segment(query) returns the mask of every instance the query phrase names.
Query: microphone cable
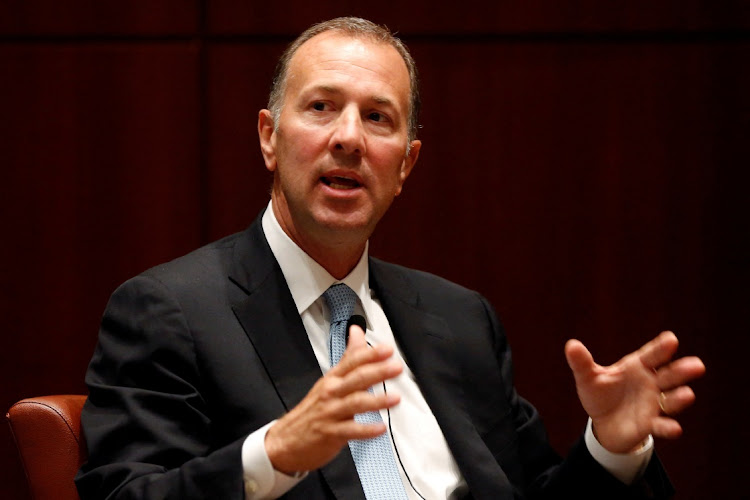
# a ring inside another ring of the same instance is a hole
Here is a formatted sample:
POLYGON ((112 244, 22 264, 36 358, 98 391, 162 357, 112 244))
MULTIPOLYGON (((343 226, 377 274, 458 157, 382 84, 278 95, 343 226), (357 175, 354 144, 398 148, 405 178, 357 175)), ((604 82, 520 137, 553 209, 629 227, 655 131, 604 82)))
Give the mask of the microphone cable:
MULTIPOLYGON (((388 430, 393 447, 396 454, 396 457, 409 484, 412 489, 422 500, 426 500, 424 496, 416 489, 405 467, 401 458, 400 453, 396 444, 393 430, 390 409, 386 408, 388 423, 388 430)), ((366 322, 363 316, 356 314, 351 316, 347 322, 346 328, 347 342, 348 343, 349 328, 353 325, 359 326, 366 333, 366 322)), ((384 380, 382 383, 384 394, 387 395, 387 390, 385 382, 384 380)), ((372 344, 366 340, 368 346, 372 348, 372 344)))

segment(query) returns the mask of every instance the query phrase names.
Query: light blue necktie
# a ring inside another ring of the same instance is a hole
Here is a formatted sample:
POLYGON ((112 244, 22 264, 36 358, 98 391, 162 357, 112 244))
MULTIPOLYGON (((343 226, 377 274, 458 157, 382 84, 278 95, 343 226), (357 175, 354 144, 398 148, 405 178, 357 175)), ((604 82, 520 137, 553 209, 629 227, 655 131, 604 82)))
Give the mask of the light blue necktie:
MULTIPOLYGON (((388 437, 387 432, 374 438, 365 440, 350 440, 348 444, 367 500, 407 500, 388 437)), ((356 293, 344 283, 332 285, 323 295, 331 313, 329 352, 332 367, 341 359, 346 347, 346 325, 353 312, 356 300, 356 293)), ((355 421, 361 423, 377 423, 382 422, 379 412, 374 411, 355 415, 355 421)))

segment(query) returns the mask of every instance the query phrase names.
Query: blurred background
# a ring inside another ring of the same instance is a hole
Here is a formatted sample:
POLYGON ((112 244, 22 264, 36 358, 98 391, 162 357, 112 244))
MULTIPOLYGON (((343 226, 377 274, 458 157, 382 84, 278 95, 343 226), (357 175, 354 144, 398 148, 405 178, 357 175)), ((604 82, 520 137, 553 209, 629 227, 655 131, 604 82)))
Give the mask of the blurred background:
MULTIPOLYGON (((372 240, 374 256, 438 274, 486 294, 504 321, 515 353, 517 389, 540 408, 555 447, 564 454, 586 423, 562 352, 566 338, 581 338, 599 362, 609 364, 666 328, 681 337, 681 354, 699 354, 707 364, 709 374, 695 385, 699 403, 682 417, 685 435, 677 442, 656 442, 681 499, 748 498, 740 479, 749 467, 748 393, 750 209, 747 173, 750 163, 750 2, 739 0, 513 2, 492 0, 442 3, 426 0, 366 2, 322 0, 260 3, 236 0, 163 0, 158 2, 75 0, 1 0, 0 5, 0 165, 1 281, 0 410, 22 398, 57 393, 86 393, 83 378, 109 294, 126 278, 247 226, 267 203, 270 180, 259 152, 256 129, 257 111, 265 106, 273 68, 284 46, 311 23, 343 15, 359 15, 396 30, 413 52, 423 80, 422 152, 416 169, 372 240)), ((0 498, 27 499, 24 477, 8 426, 0 425, 0 498)))

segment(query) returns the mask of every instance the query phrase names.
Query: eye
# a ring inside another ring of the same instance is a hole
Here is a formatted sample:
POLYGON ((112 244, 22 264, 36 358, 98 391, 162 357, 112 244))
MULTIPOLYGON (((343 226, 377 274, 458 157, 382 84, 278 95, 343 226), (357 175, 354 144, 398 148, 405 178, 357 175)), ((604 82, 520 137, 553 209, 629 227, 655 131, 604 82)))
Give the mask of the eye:
POLYGON ((386 120, 386 116, 382 114, 377 112, 372 112, 368 114, 368 119, 369 119, 376 122, 382 122, 386 120))
POLYGON ((323 102, 316 102, 312 104, 312 108, 317 111, 324 111, 326 107, 325 103, 323 102))

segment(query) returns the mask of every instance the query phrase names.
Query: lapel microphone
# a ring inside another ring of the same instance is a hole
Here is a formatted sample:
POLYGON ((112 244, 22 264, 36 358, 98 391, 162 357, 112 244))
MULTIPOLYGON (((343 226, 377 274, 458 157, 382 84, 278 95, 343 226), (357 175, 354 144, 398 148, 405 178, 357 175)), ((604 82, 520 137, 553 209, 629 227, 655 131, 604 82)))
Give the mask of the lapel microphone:
POLYGON ((360 315, 356 314, 350 317, 347 322, 346 327, 346 342, 348 346, 348 344, 350 327, 353 325, 358 325, 363 331, 366 331, 366 321, 364 317, 360 315))

